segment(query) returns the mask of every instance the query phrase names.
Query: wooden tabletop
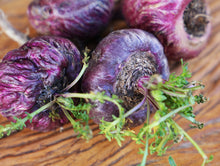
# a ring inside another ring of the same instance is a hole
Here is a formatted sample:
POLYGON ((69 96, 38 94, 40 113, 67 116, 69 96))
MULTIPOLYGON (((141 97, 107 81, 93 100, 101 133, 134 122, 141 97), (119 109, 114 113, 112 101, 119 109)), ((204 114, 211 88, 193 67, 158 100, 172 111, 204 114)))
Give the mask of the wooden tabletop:
MULTIPOLYGON (((95 136, 88 142, 77 138, 70 124, 65 125, 62 132, 58 129, 54 131, 43 133, 26 129, 0 140, 0 165, 5 166, 29 166, 37 165, 48 166, 52 165, 71 166, 134 166, 141 162, 142 158, 138 153, 139 146, 129 139, 125 140, 120 148, 115 141, 109 142, 103 135, 99 135, 99 127, 91 121, 90 124, 95 136)), ((220 0, 208 0, 211 12, 212 33, 207 46, 197 58, 188 61, 189 67, 193 74, 192 80, 201 80, 206 86, 202 93, 209 98, 208 102, 204 104, 195 106, 194 110, 197 116, 197 120, 205 123, 204 129, 191 129, 184 119, 177 118, 178 124, 183 127, 192 138, 198 143, 208 156, 214 154, 214 159, 211 163, 206 165, 212 166, 216 166, 220 165, 220 0)), ((182 141, 168 150, 166 154, 160 157, 155 155, 149 156, 147 163, 151 166, 164 166, 168 165, 168 157, 172 156, 178 165, 185 166, 198 166, 202 164, 202 159, 195 148, 187 141, 182 141)), ((0 0, 0 7, 5 13, 8 19, 15 28, 24 33, 29 32, 31 37, 38 35, 29 25, 26 13, 27 7, 31 0, 0 0)), ((0 33, 0 56, 1 58, 9 51, 20 46, 3 33, 0 33)), ((0 116, 0 125, 8 123, 7 119, 0 116)), ((171 71, 180 72, 180 66, 171 67, 171 71)))

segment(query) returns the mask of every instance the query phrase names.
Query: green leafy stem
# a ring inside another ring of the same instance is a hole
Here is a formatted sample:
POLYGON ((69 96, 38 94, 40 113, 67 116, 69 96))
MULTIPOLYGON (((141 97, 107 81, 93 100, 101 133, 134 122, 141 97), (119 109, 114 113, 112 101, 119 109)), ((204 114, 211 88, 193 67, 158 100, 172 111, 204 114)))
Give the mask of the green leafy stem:
MULTIPOLYGON (((141 80, 142 84, 143 91, 145 91, 145 96, 143 100, 136 106, 118 117, 113 116, 113 122, 107 122, 103 120, 100 126, 101 134, 105 134, 105 136, 110 140, 115 138, 120 146, 122 140, 123 142, 125 136, 130 136, 137 144, 141 144, 145 145, 145 150, 140 149, 140 153, 144 155, 142 161, 140 165, 142 166, 146 165, 146 161, 148 154, 149 150, 151 154, 156 152, 160 155, 164 154, 168 148, 173 145, 165 145, 172 140, 175 143, 179 142, 180 138, 185 137, 193 144, 203 158, 202 166, 211 161, 212 155, 208 161, 208 158, 199 146, 173 119, 177 114, 195 124, 197 128, 201 129, 204 125, 201 123, 196 121, 192 106, 197 103, 203 103, 208 100, 202 95, 197 95, 193 96, 193 92, 198 89, 202 89, 205 87, 201 83, 193 81, 188 83, 187 78, 191 78, 191 73, 189 72, 187 64, 182 63, 183 72, 178 76, 173 73, 170 76, 168 81, 164 81, 159 75, 154 75, 150 77, 150 79, 141 80), (124 123, 126 118, 133 113, 139 109, 146 102, 148 107, 147 116, 147 120, 139 131, 136 135, 133 130, 128 129, 124 129, 124 123), (151 123, 149 123, 149 102, 156 107, 156 111, 154 115, 154 121, 151 123), (149 139, 154 140, 149 146, 149 139)), ((170 162, 173 163, 172 160, 170 157, 170 162)))
POLYGON ((4 136, 5 136, 5 133, 8 137, 12 132, 19 130, 21 130, 26 126, 25 124, 28 120, 32 120, 32 118, 38 114, 54 104, 54 101, 52 101, 48 103, 35 111, 31 113, 26 113, 27 115, 26 117, 22 119, 14 117, 15 121, 16 122, 10 122, 12 123, 5 125, 7 126, 0 126, 0 138, 4 136))

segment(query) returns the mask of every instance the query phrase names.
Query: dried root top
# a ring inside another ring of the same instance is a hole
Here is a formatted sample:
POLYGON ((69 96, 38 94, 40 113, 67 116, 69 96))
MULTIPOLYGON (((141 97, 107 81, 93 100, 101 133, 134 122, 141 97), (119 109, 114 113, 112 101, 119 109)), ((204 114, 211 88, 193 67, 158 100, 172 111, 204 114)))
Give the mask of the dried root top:
POLYGON ((117 76, 117 80, 115 85, 116 89, 116 93, 123 101, 124 99, 123 105, 127 110, 131 109, 133 107, 139 102, 143 99, 143 96, 139 90, 137 84, 138 79, 144 76, 149 76, 154 74, 157 72, 156 67, 156 61, 153 55, 149 52, 137 52, 132 55, 122 64, 122 68, 117 76))
POLYGON ((204 0, 192 0, 188 5, 185 10, 184 13, 183 17, 184 21, 185 29, 187 33, 192 35, 196 37, 200 37, 204 35, 206 30, 207 25, 209 22, 208 17, 206 4, 204 0))

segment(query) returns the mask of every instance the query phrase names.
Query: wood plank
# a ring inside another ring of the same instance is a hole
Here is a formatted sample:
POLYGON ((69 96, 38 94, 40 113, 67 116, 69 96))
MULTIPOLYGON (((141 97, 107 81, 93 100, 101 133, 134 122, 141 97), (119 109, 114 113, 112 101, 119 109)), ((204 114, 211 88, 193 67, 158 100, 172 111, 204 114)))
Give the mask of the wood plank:
MULTIPOLYGON (((65 125, 62 132, 58 129, 54 131, 43 133, 26 129, 0 140, 0 161, 1 165, 10 166, 27 166, 38 165, 47 166, 51 165, 56 166, 62 165, 93 166, 134 166, 141 162, 142 156, 138 154, 138 148, 142 146, 137 145, 127 138, 120 148, 114 140, 110 142, 103 136, 98 134, 99 130, 97 125, 89 121, 94 133, 94 137, 88 142, 77 138, 77 135, 74 133, 70 124, 65 125)), ((220 108, 220 36, 220 0, 209 0, 209 3, 211 11, 212 33, 207 46, 200 55, 199 57, 188 61, 190 70, 193 72, 192 80, 201 80, 206 86, 202 93, 209 98, 209 102, 205 104, 195 106, 195 111, 197 115, 197 120, 205 123, 203 130, 194 129, 190 129, 185 120, 177 117, 177 121, 188 133, 200 145, 207 155, 213 154, 214 158, 213 162, 207 165, 214 166, 220 165, 220 116, 219 112, 220 108)), ((149 156, 147 163, 152 166, 164 166, 168 165, 168 157, 171 155, 179 165, 188 166, 196 166, 201 164, 202 160, 201 156, 197 153, 196 149, 187 141, 183 141, 169 149, 166 155, 159 157, 155 155, 149 156)), ((15 28, 24 33, 29 29, 31 38, 38 35, 30 26, 26 14, 27 5, 32 0, 0 0, 0 7, 6 14, 9 20, 15 28)), ((18 44, 7 37, 5 34, 0 33, 0 59, 10 50, 17 48, 18 44)), ((124 23, 120 22, 120 26, 117 22, 112 28, 120 28, 125 27, 124 23)), ((172 67, 172 71, 180 72, 180 66, 176 65, 172 67)), ((6 124, 8 121, 0 115, 0 124, 6 124)), ((139 128, 134 129, 138 130, 139 128)))

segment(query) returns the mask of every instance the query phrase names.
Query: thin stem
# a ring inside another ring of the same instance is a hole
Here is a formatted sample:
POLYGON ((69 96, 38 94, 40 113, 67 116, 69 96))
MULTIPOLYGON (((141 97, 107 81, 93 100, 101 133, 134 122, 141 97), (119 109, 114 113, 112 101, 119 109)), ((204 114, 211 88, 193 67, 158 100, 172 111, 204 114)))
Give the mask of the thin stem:
POLYGON ((193 91, 201 89, 205 88, 204 87, 203 85, 191 86, 193 87, 180 88, 168 85, 163 84, 162 86, 167 89, 170 89, 171 88, 175 90, 176 91, 186 93, 190 91, 190 90, 193 91))
POLYGON ((186 132, 174 121, 173 121, 176 126, 181 133, 191 142, 200 154, 202 156, 203 160, 202 166, 204 166, 206 163, 208 158, 206 154, 204 152, 199 146, 186 132))
POLYGON ((162 89, 163 92, 168 95, 171 96, 184 98, 188 96, 187 95, 174 92, 173 92, 166 90, 162 89))
POLYGON ((147 103, 147 119, 146 120, 148 125, 149 125, 150 119, 150 105, 148 100, 146 101, 147 103))
POLYGON ((88 99, 92 99, 96 98, 97 95, 94 93, 67 93, 60 95, 65 98, 81 98, 88 99))
POLYGON ((158 110, 159 109, 159 105, 158 104, 153 98, 153 97, 148 95, 147 97, 148 101, 152 104, 155 109, 158 110))
POLYGON ((204 85, 200 85, 192 87, 187 87, 188 90, 194 91, 202 89, 204 89, 204 85))
POLYGON ((144 97, 142 101, 134 107, 128 111, 124 114, 124 118, 125 118, 132 114, 136 111, 142 107, 146 100, 146 97, 144 97))
MULTIPOLYGON (((86 99, 99 100, 100 98, 98 97, 100 96, 94 93, 67 93, 60 95, 65 98, 81 98, 86 99)), ((107 101, 109 101, 115 104, 120 109, 119 112, 121 109, 121 105, 115 100, 108 96, 102 96, 102 97, 101 99, 107 101)))
MULTIPOLYGON (((146 162, 148 154, 148 150, 149 140, 149 135, 147 131, 146 135, 146 139, 145 148, 144 154, 141 165, 139 166, 145 166, 146 164, 146 162)), ((150 107, 148 99, 147 101, 147 120, 146 121, 147 125, 149 125, 150 119, 150 107)))
MULTIPOLYGON (((32 118, 33 117, 40 113, 41 112, 50 107, 56 102, 54 101, 52 101, 48 103, 41 107, 35 111, 29 114, 29 116, 30 114, 32 118)), ((23 120, 27 119, 26 120, 26 121, 29 120, 28 117, 25 117, 23 120)))
POLYGON ((9 36, 9 37, 15 41, 20 45, 21 45, 28 41, 28 37, 24 34, 15 29, 8 21, 3 11, 0 8, 0 26, 3 32, 9 36))
POLYGON ((146 129, 145 132, 147 129, 150 130, 155 127, 159 125, 159 124, 175 114, 181 111, 182 110, 192 106, 193 105, 185 105, 187 106, 183 106, 176 109, 170 112, 164 116, 159 119, 160 120, 155 121, 149 125, 147 127, 146 125, 146 129))
POLYGON ((64 87, 63 91, 67 91, 75 85, 82 77, 86 70, 88 66, 88 62, 87 64, 89 58, 88 55, 89 49, 86 48, 85 53, 84 51, 84 56, 85 56, 83 60, 82 59, 83 65, 83 66, 79 74, 78 75, 71 84, 69 84, 65 89, 64 87))
POLYGON ((64 109, 62 109, 65 115, 71 123, 73 127, 75 124, 75 122, 68 112, 69 111, 67 111, 64 109))
POLYGON ((86 68, 87 70, 88 64, 84 63, 84 64, 79 74, 78 75, 71 84, 69 84, 65 89, 64 87, 63 91, 67 91, 75 85, 82 77, 85 72, 86 68))

